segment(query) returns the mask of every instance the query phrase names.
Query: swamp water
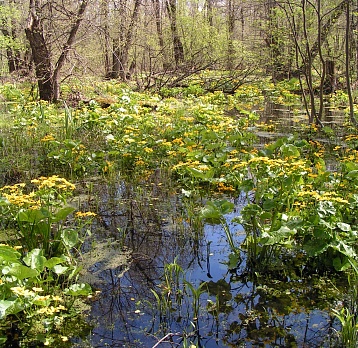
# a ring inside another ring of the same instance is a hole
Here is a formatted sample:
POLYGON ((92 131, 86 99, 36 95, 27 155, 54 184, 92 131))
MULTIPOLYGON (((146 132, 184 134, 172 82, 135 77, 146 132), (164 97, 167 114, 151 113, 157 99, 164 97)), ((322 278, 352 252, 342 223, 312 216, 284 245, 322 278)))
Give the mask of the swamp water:
MULTIPOLYGON (((341 306, 337 301, 338 292, 328 279, 312 276, 306 279, 293 276, 290 264, 274 277, 258 277, 250 273, 245 263, 245 255, 243 251, 238 267, 230 267, 231 251, 223 228, 219 225, 201 224, 197 217, 206 200, 192 197, 186 192, 174 192, 165 188, 158 178, 147 185, 113 184, 91 184, 91 195, 82 197, 82 203, 93 210, 96 206, 99 219, 83 256, 84 268, 89 270, 82 277, 102 293, 90 304, 89 320, 93 326, 91 334, 86 341, 76 342, 75 347, 188 347, 192 344, 197 347, 334 347, 337 337, 334 331, 340 329, 330 310, 341 306)), ((245 241, 245 233, 240 225, 231 222, 232 218, 238 216, 242 207, 246 204, 245 198, 240 196, 233 200, 237 209, 226 217, 236 245, 240 246, 245 241)))
MULTIPOLYGON (((240 260, 233 259, 223 226, 203 224, 198 219, 200 207, 204 206, 205 199, 190 196, 189 192, 174 192, 157 177, 146 184, 136 185, 122 183, 109 185, 102 183, 84 185, 84 191, 90 189, 90 195, 85 195, 79 200, 94 212, 97 208, 99 219, 83 256, 84 269, 88 269, 83 279, 102 292, 91 304, 88 319, 92 326, 92 333, 86 340, 73 343, 79 347, 162 347, 219 347, 337 347, 337 330, 341 330, 338 321, 332 314, 332 309, 339 309, 342 305, 341 290, 337 289, 330 279, 313 275, 306 277, 297 277, 297 266, 294 261, 274 275, 265 277, 252 274, 245 262, 245 252, 240 253, 240 260)), ((306 122, 305 112, 299 113, 293 108, 268 103, 261 115, 261 122, 280 124, 283 129, 293 129, 297 123, 306 122)), ((226 216, 235 245, 239 247, 245 241, 246 235, 241 225, 231 222, 232 218, 239 216, 241 208, 246 204, 245 197, 232 198, 236 208, 234 212, 226 216)), ((324 124, 337 129, 344 123, 344 112, 330 110, 325 115, 324 124)), ((259 146, 278 137, 286 135, 284 131, 278 134, 258 131, 259 146)))

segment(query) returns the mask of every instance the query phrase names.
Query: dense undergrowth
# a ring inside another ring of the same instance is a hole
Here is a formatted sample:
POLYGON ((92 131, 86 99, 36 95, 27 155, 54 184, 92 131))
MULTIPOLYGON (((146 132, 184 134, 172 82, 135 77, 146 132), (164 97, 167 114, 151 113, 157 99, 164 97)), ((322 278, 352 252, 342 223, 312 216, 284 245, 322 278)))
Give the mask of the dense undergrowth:
MULTIPOLYGON (((2 111, 0 122, 0 205, 2 240, 1 250, 0 311, 3 329, 2 342, 16 341, 19 336, 23 342, 41 342, 46 345, 65 346, 71 335, 71 321, 82 313, 80 306, 92 292, 90 285, 78 282, 79 268, 76 261, 83 242, 90 231, 91 220, 96 218, 95 212, 81 212, 68 204, 67 198, 76 193, 76 183, 82 180, 126 180, 139 183, 150 181, 160 172, 167 172, 177 194, 193 198, 203 196, 217 198, 196 211, 202 220, 211 223, 223 223, 232 252, 228 268, 237 268, 245 254, 247 271, 257 275, 280 273, 286 263, 295 261, 295 272, 289 274, 291 279, 306 274, 323 274, 341 272, 349 273, 351 284, 356 285, 358 272, 357 256, 358 158, 358 135, 347 124, 335 129, 328 127, 320 129, 301 120, 300 96, 296 92, 297 80, 275 85, 265 82, 242 86, 231 96, 221 92, 207 93, 197 84, 175 89, 163 89, 158 95, 135 92, 126 86, 113 82, 88 82, 85 86, 77 81, 63 87, 63 102, 56 105, 37 100, 30 88, 9 84, 1 85, 2 111), (244 192, 248 203, 237 220, 244 226, 247 234, 243 245, 236 245, 223 216, 234 208, 229 198, 244 192), (290 106, 294 125, 287 129, 273 123, 260 124, 260 114, 267 102, 290 106), (274 141, 260 146, 258 134, 271 132, 274 141), (286 133, 285 137, 275 135, 277 130, 286 133)), ((337 314, 342 321, 354 334, 345 341, 356 338, 356 329, 351 308, 345 308, 337 314)), ((331 107, 344 110, 347 99, 343 92, 338 92, 329 99, 331 107)), ((89 329, 83 320, 84 333, 89 329)))

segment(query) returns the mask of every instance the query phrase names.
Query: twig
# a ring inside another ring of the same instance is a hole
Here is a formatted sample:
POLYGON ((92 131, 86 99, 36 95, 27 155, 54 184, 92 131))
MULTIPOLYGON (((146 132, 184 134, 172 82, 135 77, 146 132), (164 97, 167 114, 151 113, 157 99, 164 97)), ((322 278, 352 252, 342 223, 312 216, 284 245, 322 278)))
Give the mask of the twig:
POLYGON ((178 334, 173 333, 169 333, 167 334, 162 338, 153 346, 152 347, 152 348, 156 348, 157 347, 167 339, 170 337, 178 335, 178 334))

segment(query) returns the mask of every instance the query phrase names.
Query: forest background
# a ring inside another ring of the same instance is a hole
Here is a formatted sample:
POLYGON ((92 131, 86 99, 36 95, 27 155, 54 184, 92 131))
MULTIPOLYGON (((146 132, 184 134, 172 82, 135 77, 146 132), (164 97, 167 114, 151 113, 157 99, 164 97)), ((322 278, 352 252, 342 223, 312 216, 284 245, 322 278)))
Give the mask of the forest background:
MULTIPOLYGON (((125 0, 121 1, 99 0, 67 1, 11 0, 2 2, 0 9, 1 23, 1 65, 2 77, 8 72, 23 77, 30 76, 37 79, 40 99, 51 101, 61 100, 60 84, 69 77, 98 76, 109 79, 132 80, 136 89, 143 90, 180 86, 191 75, 204 71, 213 70, 219 72, 215 78, 207 77, 205 86, 208 91, 221 90, 232 94, 243 83, 253 81, 259 76, 271 76, 273 82, 294 77, 299 79, 310 122, 319 122, 323 112, 323 96, 341 88, 347 89, 351 109, 350 116, 354 123, 352 90, 358 77, 358 37, 357 0, 336 1, 276 0, 223 0, 185 1, 167 0, 125 0), (320 105, 312 101, 319 95, 320 105)), ((80 91, 75 91, 73 98, 81 99, 80 91)))

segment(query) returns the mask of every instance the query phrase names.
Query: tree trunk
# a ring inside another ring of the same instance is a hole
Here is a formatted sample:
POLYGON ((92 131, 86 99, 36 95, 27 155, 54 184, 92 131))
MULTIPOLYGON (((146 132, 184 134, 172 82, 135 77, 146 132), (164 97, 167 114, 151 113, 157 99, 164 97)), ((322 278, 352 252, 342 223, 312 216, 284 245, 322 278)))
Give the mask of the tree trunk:
POLYGON ((350 0, 346 0, 346 36, 345 41, 346 39, 345 46, 345 65, 346 85, 348 94, 349 104, 349 115, 351 123, 356 127, 358 123, 354 115, 354 103, 353 99, 351 83, 350 68, 350 58, 351 52, 350 48, 351 38, 351 30, 350 25, 351 27, 350 18, 351 13, 350 8, 350 0))
POLYGON ((207 19, 210 26, 213 27, 213 0, 206 0, 205 5, 206 3, 206 7, 207 19))
POLYGON ((70 50, 73 44, 87 5, 87 0, 82 0, 75 18, 76 19, 72 26, 67 40, 63 47, 54 69, 52 68, 51 59, 51 53, 48 48, 41 19, 41 12, 38 0, 30 0, 28 23, 25 32, 31 48, 32 56, 35 66, 35 71, 38 84, 40 99, 53 102, 58 101, 60 94, 60 72, 64 64, 70 50))
POLYGON ((335 61, 328 58, 325 62, 325 72, 326 74, 324 83, 323 88, 325 94, 329 94, 334 93, 337 87, 337 78, 335 70, 335 61))
POLYGON ((101 14, 103 17, 103 24, 104 48, 104 53, 105 73, 105 78, 111 78, 111 46, 110 42, 109 25, 109 5, 108 0, 103 0, 100 5, 101 7, 101 14))
POLYGON ((184 60, 184 48, 179 35, 177 27, 177 11, 176 0, 167 0, 166 3, 168 15, 170 20, 170 24, 173 42, 173 50, 176 67, 181 64, 184 60))
POLYGON ((54 97, 53 84, 52 78, 53 74, 50 55, 44 35, 43 28, 38 12, 38 0, 30 0, 28 23, 25 32, 31 48, 33 61, 35 66, 35 72, 38 83, 38 86, 40 99, 48 101, 53 101, 54 97))
POLYGON ((235 70, 234 69, 235 51, 234 46, 234 42, 235 20, 235 15, 234 0, 228 0, 227 7, 227 17, 228 15, 227 22, 228 34, 227 61, 226 66, 229 71, 235 70))
POLYGON ((266 15, 268 23, 268 30, 265 31, 265 42, 268 48, 270 57, 269 58, 269 63, 267 66, 267 73, 271 75, 273 81, 279 81, 285 79, 289 74, 289 67, 285 67, 283 55, 285 48, 279 35, 279 25, 277 22, 275 11, 278 6, 277 0, 266 0, 265 3, 266 10, 266 15))
POLYGON ((168 62, 167 56, 165 52, 164 40, 163 35, 162 25, 161 14, 161 9, 160 0, 152 0, 153 5, 155 14, 156 28, 158 39, 160 49, 163 61, 162 63, 163 67, 164 70, 168 70, 170 68, 170 64, 168 62))
POLYGON ((120 37, 113 40, 113 61, 111 77, 114 78, 121 78, 124 82, 129 78, 130 74, 130 67, 128 66, 129 54, 132 45, 134 33, 134 27, 138 19, 141 0, 135 0, 134 7, 129 25, 125 32, 125 34, 121 33, 120 37))

